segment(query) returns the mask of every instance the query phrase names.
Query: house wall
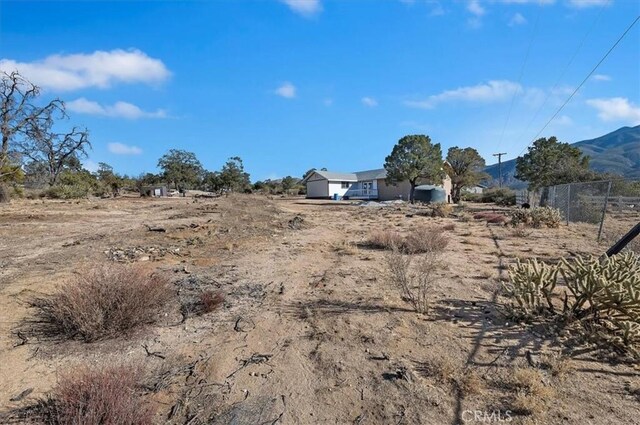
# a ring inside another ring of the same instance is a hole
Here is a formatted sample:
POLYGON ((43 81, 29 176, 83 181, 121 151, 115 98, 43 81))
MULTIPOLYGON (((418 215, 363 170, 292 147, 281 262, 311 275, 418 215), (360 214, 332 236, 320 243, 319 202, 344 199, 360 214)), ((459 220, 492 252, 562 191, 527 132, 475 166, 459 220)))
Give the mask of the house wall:
POLYGON ((396 200, 401 199, 407 201, 409 200, 410 189, 411 187, 409 182, 405 181, 398 183, 394 186, 395 185, 388 185, 384 179, 378 179, 377 182, 378 195, 378 199, 382 201, 391 200, 396 200))
POLYGON ((321 178, 320 179, 318 175, 318 180, 309 181, 308 180, 306 184, 307 192, 306 198, 324 198, 329 197, 328 184, 328 180, 321 178))
MULTIPOLYGON (((378 199, 382 201, 389 200, 394 200, 401 199, 407 201, 409 200, 411 186, 409 181, 404 181, 395 185, 388 185, 384 179, 377 179, 378 199)), ((447 203, 450 203, 451 183, 451 179, 447 176, 443 181, 441 185, 445 191, 447 203)))
MULTIPOLYGON (((340 197, 344 196, 348 189, 348 188, 343 189, 341 183, 343 182, 339 181, 329 181, 328 188, 328 197, 332 197, 337 193, 340 197)), ((349 182, 349 188, 353 183, 354 182, 349 182)))

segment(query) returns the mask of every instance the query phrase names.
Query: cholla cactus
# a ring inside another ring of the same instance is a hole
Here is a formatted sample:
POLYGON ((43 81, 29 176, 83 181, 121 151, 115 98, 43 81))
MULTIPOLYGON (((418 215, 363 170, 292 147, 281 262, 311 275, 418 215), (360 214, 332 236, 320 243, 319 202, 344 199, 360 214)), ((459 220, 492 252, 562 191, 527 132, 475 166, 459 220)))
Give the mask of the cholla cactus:
POLYGON ((561 213, 558 209, 544 206, 545 207, 536 207, 529 209, 519 209, 511 211, 511 223, 513 226, 524 225, 538 228, 545 226, 551 228, 557 228, 562 221, 562 217, 561 213))
POLYGON ((506 295, 514 299, 511 308, 514 316, 526 317, 531 315, 556 312, 552 302, 553 293, 560 277, 566 288, 561 316, 566 323, 578 321, 595 325, 594 330, 608 341, 616 345, 624 346, 633 352, 640 343, 640 257, 632 251, 601 260, 593 257, 568 260, 564 259, 557 265, 549 265, 532 260, 512 266, 510 270, 511 282, 504 285, 506 295))
POLYGON ((640 342, 640 258, 632 252, 627 252, 606 259, 602 261, 594 258, 585 259, 579 258, 571 262, 563 260, 561 269, 561 273, 566 284, 574 298, 569 313, 579 319, 586 318, 600 321, 627 345, 634 344, 640 342))
POLYGON ((552 295, 557 283, 558 271, 558 267, 539 262, 535 259, 522 263, 518 260, 517 264, 511 267, 509 271, 511 281, 503 285, 505 294, 513 299, 517 306, 512 305, 512 312, 519 310, 521 316, 530 316, 534 314, 541 313, 547 310, 550 312, 555 312, 551 299, 552 295))

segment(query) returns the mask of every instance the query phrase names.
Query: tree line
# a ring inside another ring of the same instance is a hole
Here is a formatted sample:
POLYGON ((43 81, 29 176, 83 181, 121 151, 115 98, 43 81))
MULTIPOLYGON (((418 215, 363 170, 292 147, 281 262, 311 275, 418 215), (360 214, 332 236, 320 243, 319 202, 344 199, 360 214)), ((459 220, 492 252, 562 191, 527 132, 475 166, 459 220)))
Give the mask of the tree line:
POLYGON ((46 188, 45 195, 56 198, 75 198, 90 195, 117 195, 122 189, 137 190, 150 185, 165 184, 181 192, 190 189, 198 189, 217 193, 242 192, 257 190, 278 193, 302 190, 299 179, 289 176, 282 179, 257 182, 252 185, 240 157, 229 158, 219 171, 206 170, 194 153, 173 148, 158 160, 159 174, 147 173, 134 177, 117 174, 111 165, 101 162, 96 171, 91 172, 83 167, 81 159, 86 158, 91 145, 88 128, 68 125, 69 119, 64 102, 58 98, 43 104, 40 88, 23 77, 17 72, 1 72, 0 77, 0 202, 8 201, 12 194, 20 194, 23 186, 46 188))

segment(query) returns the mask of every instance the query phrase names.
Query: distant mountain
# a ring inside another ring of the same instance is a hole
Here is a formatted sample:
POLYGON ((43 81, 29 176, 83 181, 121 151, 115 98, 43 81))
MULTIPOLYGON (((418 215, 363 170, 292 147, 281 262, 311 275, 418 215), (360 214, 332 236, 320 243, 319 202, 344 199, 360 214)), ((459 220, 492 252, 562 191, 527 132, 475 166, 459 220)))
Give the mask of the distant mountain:
MULTIPOLYGON (((590 165, 593 170, 600 172, 606 172, 620 175, 627 178, 640 178, 640 125, 635 127, 624 127, 603 136, 594 139, 577 142, 571 145, 581 149, 584 154, 590 157, 590 165)), ((503 184, 513 188, 521 188, 526 187, 526 183, 514 178, 516 159, 502 162, 503 184)), ((496 184, 499 174, 498 164, 493 164, 484 169, 489 174, 496 184)))

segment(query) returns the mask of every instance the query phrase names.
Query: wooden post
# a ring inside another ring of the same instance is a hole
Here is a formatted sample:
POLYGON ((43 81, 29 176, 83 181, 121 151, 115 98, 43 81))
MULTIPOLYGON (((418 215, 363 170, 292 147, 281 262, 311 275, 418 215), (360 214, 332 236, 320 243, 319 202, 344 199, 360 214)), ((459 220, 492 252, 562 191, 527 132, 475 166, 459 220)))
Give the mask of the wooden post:
POLYGON ((608 201, 611 189, 612 183, 613 182, 609 181, 606 197, 605 196, 601 220, 598 233, 597 241, 599 242, 601 238, 604 220, 605 218, 608 201))

